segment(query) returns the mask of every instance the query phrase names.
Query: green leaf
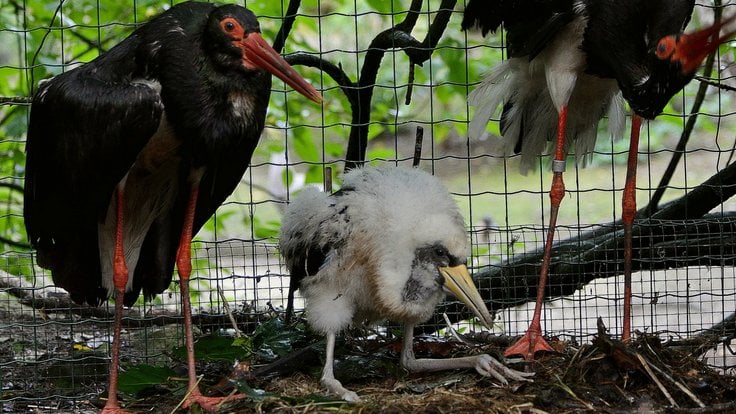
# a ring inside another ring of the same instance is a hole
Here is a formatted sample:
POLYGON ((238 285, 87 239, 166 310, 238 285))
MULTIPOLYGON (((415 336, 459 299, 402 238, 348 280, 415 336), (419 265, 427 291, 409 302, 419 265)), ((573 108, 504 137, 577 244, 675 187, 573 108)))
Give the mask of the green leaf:
MULTIPOLYGON (((203 361, 232 361, 245 359, 251 356, 252 352, 251 342, 240 339, 237 342, 232 338, 214 335, 200 337, 195 343, 195 359, 203 361)), ((172 356, 180 360, 185 360, 186 356, 186 346, 176 347, 172 352, 172 356)))
POLYGON ((317 145, 313 139, 311 134, 305 133, 305 129, 302 128, 294 131, 294 137, 291 142, 292 148, 301 160, 316 162, 320 160, 320 157, 317 145))
POLYGON ((257 352, 260 359, 266 361, 274 360, 291 352, 294 347, 294 343, 303 341, 305 337, 304 326, 300 324, 296 325, 285 325, 281 320, 273 319, 259 325, 256 329, 253 335, 253 345, 257 352))
POLYGON ((399 7, 393 4, 393 0, 385 1, 387 0, 367 0, 366 2, 372 10, 377 11, 383 13, 390 13, 394 7, 399 7))
POLYGON ((255 227, 254 225, 254 230, 256 238, 260 239, 264 239, 269 238, 276 240, 278 238, 280 231, 280 224, 281 224, 279 220, 262 220, 255 216, 254 219, 255 227))
POLYGON ((248 384, 244 381, 235 381, 235 384, 239 392, 247 396, 253 400, 260 400, 266 397, 273 396, 273 393, 269 393, 261 389, 257 389, 253 388, 248 384))
POLYGON ((120 373, 118 383, 118 387, 121 392, 129 394, 137 394, 144 390, 167 382, 169 378, 177 375, 173 370, 167 367, 152 366, 143 364, 131 367, 120 373))

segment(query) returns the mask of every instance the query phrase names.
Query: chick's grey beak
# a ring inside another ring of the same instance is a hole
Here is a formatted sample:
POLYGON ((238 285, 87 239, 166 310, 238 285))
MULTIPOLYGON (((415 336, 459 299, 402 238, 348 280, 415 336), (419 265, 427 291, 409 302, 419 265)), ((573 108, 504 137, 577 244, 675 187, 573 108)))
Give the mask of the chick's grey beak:
POLYGON ((469 272, 465 264, 452 267, 440 267, 439 270, 444 279, 444 289, 453 295, 471 309, 485 327, 491 329, 493 318, 489 312, 475 285, 469 272))

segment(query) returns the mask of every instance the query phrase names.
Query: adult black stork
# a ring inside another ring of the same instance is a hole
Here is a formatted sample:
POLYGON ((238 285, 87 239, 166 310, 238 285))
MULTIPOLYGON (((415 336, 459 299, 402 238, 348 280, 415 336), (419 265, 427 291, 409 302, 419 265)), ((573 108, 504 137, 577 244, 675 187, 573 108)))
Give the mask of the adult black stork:
POLYGON ((400 360, 403 367, 411 372, 471 368, 485 376, 492 376, 504 384, 510 379, 524 381, 534 374, 513 371, 486 354, 452 359, 416 359, 412 347, 414 325, 428 319, 447 292, 454 295, 469 307, 484 325, 490 327, 492 319, 471 278, 465 263, 469 249, 463 219, 454 201, 438 179, 418 169, 366 167, 352 170, 344 175, 342 188, 332 195, 310 188, 305 189, 289 206, 284 214, 280 242, 281 251, 291 276, 291 284, 300 288, 306 300, 306 317, 311 326, 327 336, 326 359, 321 382, 331 392, 348 401, 360 401, 357 394, 344 388, 333 373, 335 335, 350 325, 387 319, 404 323, 404 338, 400 360))
POLYGON ((625 119, 622 96, 633 110, 630 145, 622 211, 625 244, 624 267, 625 276, 622 339, 628 342, 630 335, 632 226, 636 211, 635 192, 637 154, 641 118, 652 119, 660 113, 669 100, 689 82, 704 58, 734 32, 719 37, 721 23, 690 34, 682 33, 693 11, 694 0, 544 0, 528 1, 500 0, 492 2, 469 0, 461 25, 464 30, 478 25, 484 34, 496 31, 503 22, 507 35, 508 59, 497 66, 469 96, 469 102, 478 108, 469 128, 470 138, 479 136, 499 105, 503 104, 500 124, 507 150, 522 154, 522 171, 529 168, 550 143, 554 151, 550 219, 540 274, 535 312, 527 333, 505 355, 520 354, 531 360, 535 352, 552 350, 542 336, 540 319, 558 210, 565 191, 562 175, 570 142, 575 142, 576 155, 589 154, 594 146, 599 120, 608 113, 613 136, 623 130, 625 119))
POLYGON ((75 302, 98 305, 112 295, 116 303, 108 398, 104 412, 122 412, 116 399, 122 308, 133 304, 142 291, 147 300, 169 287, 175 262, 179 272, 188 355, 189 393, 185 406, 197 403, 207 411, 214 411, 221 399, 201 395, 195 373, 188 281, 191 273, 191 238, 234 189, 246 169, 264 126, 273 73, 311 100, 321 103, 321 95, 293 70, 262 38, 255 14, 240 6, 189 2, 176 5, 141 27, 119 44, 91 62, 41 83, 33 100, 28 133, 24 215, 27 231, 40 265, 51 270, 55 284, 67 290, 75 302))

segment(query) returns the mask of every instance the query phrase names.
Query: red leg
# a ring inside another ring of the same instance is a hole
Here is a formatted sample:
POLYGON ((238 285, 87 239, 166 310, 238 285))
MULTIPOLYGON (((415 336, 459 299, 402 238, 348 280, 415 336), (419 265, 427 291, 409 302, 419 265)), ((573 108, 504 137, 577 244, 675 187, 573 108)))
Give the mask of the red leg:
POLYGON ((631 327, 631 290, 633 222, 636 214, 636 200, 635 196, 636 188, 636 175, 637 171, 639 138, 641 122, 641 117, 635 114, 632 117, 632 125, 627 167, 627 172, 624 190, 622 200, 622 219, 624 231, 624 293, 623 316, 622 341, 627 342, 630 340, 631 327))
POLYGON ((194 404, 198 404, 204 411, 213 412, 219 410, 219 405, 225 401, 241 399, 245 396, 241 394, 225 397, 208 397, 203 395, 199 389, 196 373, 190 297, 188 285, 191 274, 191 244, 193 229, 193 224, 198 196, 198 182, 192 185, 177 255, 177 266, 179 275, 182 301, 182 310, 184 319, 189 377, 188 395, 183 404, 184 409, 194 404))
POLYGON ((565 167, 565 141, 567 114, 567 106, 563 106, 559 115, 557 137, 557 143, 553 165, 553 179, 550 191, 551 206, 550 211, 550 218, 537 290, 536 303, 533 318, 527 331, 523 337, 504 352, 504 356, 521 355, 527 360, 533 360, 536 352, 542 351, 553 352, 553 349, 542 336, 541 325, 541 315, 549 269, 559 207, 565 194, 563 175, 565 167))
POLYGON ((128 269, 125 261, 123 245, 124 241, 123 232, 123 225, 124 221, 123 212, 123 184, 118 188, 116 196, 116 231, 114 252, 113 259, 113 276, 115 308, 114 322, 113 343, 111 353, 111 360, 108 387, 108 398, 105 406, 102 411, 103 414, 121 414, 128 413, 120 408, 117 398, 117 392, 119 361, 121 342, 121 328, 123 308, 123 298, 125 289, 128 279, 128 269))

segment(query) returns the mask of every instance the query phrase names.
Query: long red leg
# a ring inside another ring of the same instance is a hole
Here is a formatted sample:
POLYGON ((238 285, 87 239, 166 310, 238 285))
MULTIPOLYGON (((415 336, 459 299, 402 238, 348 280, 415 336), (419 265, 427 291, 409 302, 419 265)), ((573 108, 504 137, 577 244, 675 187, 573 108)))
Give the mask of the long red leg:
POLYGON ((108 398, 102 414, 121 414, 128 413, 120 408, 117 398, 117 392, 119 361, 121 342, 121 330, 123 307, 123 298, 129 275, 127 266, 125 260, 123 244, 124 222, 123 211, 124 207, 123 184, 117 188, 116 197, 116 227, 115 244, 113 258, 113 276, 115 308, 114 323, 113 341, 111 353, 111 360, 108 387, 108 398))
POLYGON ((504 356, 521 355, 527 360, 533 360, 536 352, 543 351, 553 352, 553 349, 542 336, 541 325, 541 316, 551 257, 552 247, 554 239, 559 207, 565 194, 563 175, 565 168, 565 143, 567 112, 567 106, 563 106, 559 113, 557 136, 557 143, 553 165, 553 179, 549 195, 551 201, 550 218, 537 290, 536 303, 533 318, 527 331, 523 337, 504 352, 504 356))
POLYGON ((177 267, 179 275, 182 301, 182 310, 184 319, 189 377, 188 382, 188 396, 183 403, 183 407, 187 408, 196 403, 204 410, 210 412, 219 410, 219 405, 226 400, 236 400, 245 397, 241 394, 224 397, 208 397, 203 395, 199 389, 196 373, 190 297, 188 284, 192 269, 191 262, 191 244, 193 229, 193 224, 198 196, 199 187, 198 183, 193 183, 191 188, 177 255, 177 267))
POLYGON ((628 158, 626 180, 622 200, 622 219, 624 231, 624 293, 623 316, 622 341, 627 342, 630 340, 631 327, 631 288, 633 229, 633 223, 636 213, 636 175, 637 171, 639 139, 641 123, 641 117, 635 114, 632 117, 632 125, 628 158))

